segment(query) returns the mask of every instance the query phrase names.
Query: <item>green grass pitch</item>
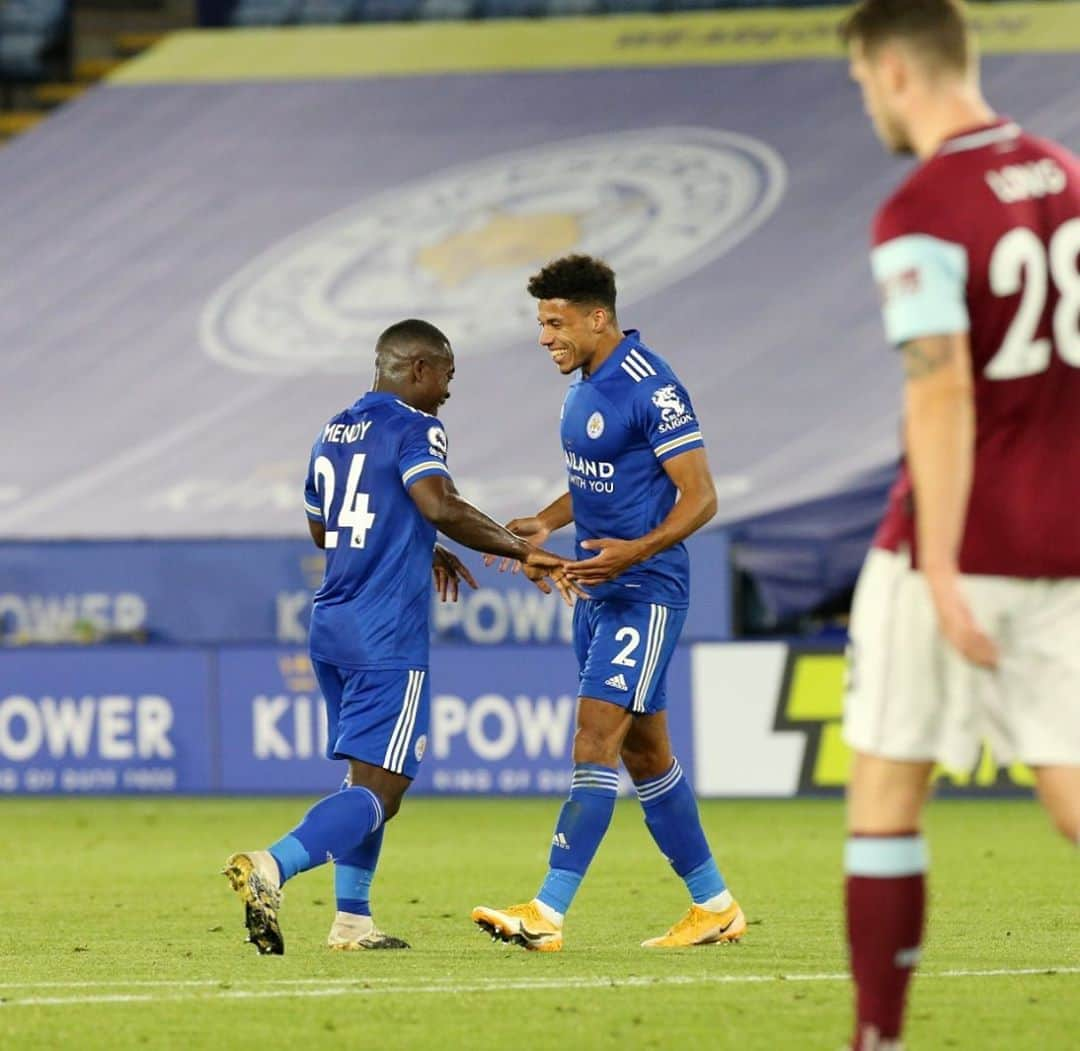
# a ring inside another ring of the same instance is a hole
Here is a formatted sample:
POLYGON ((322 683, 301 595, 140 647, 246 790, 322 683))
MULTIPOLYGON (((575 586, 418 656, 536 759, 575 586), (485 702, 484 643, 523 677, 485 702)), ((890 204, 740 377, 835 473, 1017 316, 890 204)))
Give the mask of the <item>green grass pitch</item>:
MULTIPOLYGON (((325 867, 290 882, 282 914, 286 956, 260 958, 244 940, 240 906, 218 870, 231 850, 262 847, 294 824, 309 801, 292 799, 6 800, 0 803, 0 1048, 212 1048, 555 1049, 838 1049, 850 1029, 841 908, 842 805, 835 801, 704 803, 703 818, 718 859, 752 926, 741 945, 661 952, 639 949, 640 940, 664 930, 685 909, 684 889, 651 844, 634 801, 620 801, 612 827, 569 917, 563 954, 533 954, 492 942, 467 919, 474 904, 506 905, 532 896, 542 876, 558 800, 410 799, 388 831, 373 901, 380 926, 413 942, 411 952, 330 953, 323 945, 333 911, 332 875, 325 867)), ((937 802, 927 819, 933 858, 930 937, 910 1008, 908 1047, 913 1049, 1080 1048, 1080 861, 1032 802, 937 802)))

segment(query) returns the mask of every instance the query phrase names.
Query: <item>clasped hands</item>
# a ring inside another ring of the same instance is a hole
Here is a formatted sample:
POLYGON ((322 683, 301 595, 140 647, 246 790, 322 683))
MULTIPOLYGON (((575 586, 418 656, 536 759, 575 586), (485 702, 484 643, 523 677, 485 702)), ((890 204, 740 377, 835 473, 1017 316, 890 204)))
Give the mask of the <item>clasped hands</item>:
MULTIPOLYGON (((614 579, 643 558, 639 541, 610 538, 597 538, 582 542, 582 549, 599 552, 592 557, 576 561, 560 560, 559 569, 568 583, 571 594, 584 598, 590 597, 584 587, 598 585, 614 579)), ((541 545, 550 535, 551 531, 538 516, 510 520, 506 527, 511 532, 535 545, 541 545)), ((523 564, 512 559, 502 558, 498 570, 516 572, 520 570, 545 593, 551 593, 545 577, 549 575, 558 584, 556 577, 539 568, 528 559, 523 564)), ((497 556, 485 555, 483 559, 486 566, 490 566, 497 560, 497 556)), ((559 587, 565 600, 571 601, 564 589, 559 587)))
MULTIPOLYGON (((534 546, 528 553, 523 562, 508 559, 504 562, 512 562, 515 571, 520 566, 527 577, 545 594, 551 594, 553 584, 568 605, 573 605, 575 597, 588 598, 587 593, 567 574, 568 560, 534 546)), ((440 544, 436 544, 433 551, 432 569, 435 589, 439 595, 441 602, 458 602, 461 582, 476 590, 478 585, 474 577, 458 556, 440 544)), ((486 564, 490 565, 496 556, 484 556, 486 564)))

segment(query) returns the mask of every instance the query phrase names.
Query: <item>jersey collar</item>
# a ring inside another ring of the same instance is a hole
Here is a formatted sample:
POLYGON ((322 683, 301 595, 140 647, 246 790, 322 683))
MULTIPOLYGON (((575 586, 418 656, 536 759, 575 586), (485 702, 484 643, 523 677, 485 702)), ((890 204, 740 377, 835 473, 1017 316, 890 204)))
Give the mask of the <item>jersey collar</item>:
POLYGON ((353 405, 359 406, 363 403, 371 404, 373 402, 378 402, 392 400, 400 400, 400 396, 392 392, 371 390, 362 395, 353 405))
POLYGON ((939 156, 969 151, 1012 140, 1021 135, 1021 129, 1018 124, 1007 118, 999 117, 991 123, 965 129, 947 138, 938 148, 934 155, 939 156))
POLYGON ((593 381, 599 377, 621 364, 629 350, 640 344, 640 334, 638 329, 623 330, 623 338, 599 368, 587 377, 581 377, 588 382, 593 381))

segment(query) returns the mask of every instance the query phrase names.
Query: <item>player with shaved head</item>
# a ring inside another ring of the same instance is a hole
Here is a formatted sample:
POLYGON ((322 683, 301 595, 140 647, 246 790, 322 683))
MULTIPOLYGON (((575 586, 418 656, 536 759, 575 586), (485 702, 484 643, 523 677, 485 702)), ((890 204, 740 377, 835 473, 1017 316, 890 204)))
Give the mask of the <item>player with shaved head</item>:
POLYGON ((405 941, 378 930, 371 916, 370 889, 381 850, 384 823, 396 814, 424 754, 429 720, 429 581, 432 571, 442 600, 457 600, 459 580, 477 586, 458 558, 435 542, 437 530, 475 550, 499 553, 528 565, 545 591, 548 575, 569 602, 574 588, 564 575, 563 560, 514 535, 464 500, 457 492, 447 467, 447 434, 435 414, 448 397, 455 361, 448 339, 427 321, 409 319, 391 326, 377 339, 374 388, 323 426, 312 450, 305 492, 305 507, 312 541, 326 552, 325 578, 313 601, 309 651, 326 707, 329 730, 327 758, 348 760, 349 772, 342 790, 316 803, 296 828, 265 849, 232 854, 223 870, 244 904, 249 939, 262 954, 282 954, 285 946, 278 917, 284 883, 298 873, 334 861, 337 910, 327 941, 331 949, 354 950, 409 948, 405 941))

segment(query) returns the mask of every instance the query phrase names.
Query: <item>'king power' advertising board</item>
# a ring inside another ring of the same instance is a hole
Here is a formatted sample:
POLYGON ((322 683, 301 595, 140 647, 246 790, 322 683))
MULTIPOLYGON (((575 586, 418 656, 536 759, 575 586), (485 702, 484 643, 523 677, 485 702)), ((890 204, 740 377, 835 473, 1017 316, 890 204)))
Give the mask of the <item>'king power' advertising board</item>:
MULTIPOLYGON (((326 723, 322 700, 306 652, 298 647, 196 648, 110 646, 0 651, 0 794, 159 793, 293 793, 321 796, 341 782, 346 764, 325 759, 326 723)), ((772 642, 687 644, 676 649, 668 674, 669 720, 675 752, 702 797, 776 797, 839 792, 847 780, 851 755, 840 737, 844 660, 837 651, 803 650, 772 642)), ((431 653, 431 718, 414 792, 499 795, 564 794, 569 787, 577 690, 576 665, 569 646, 436 646, 431 653)), ((1018 765, 1003 770, 985 753, 974 770, 940 774, 943 789, 970 794, 1013 792, 1031 786, 1031 772, 1018 765)))

